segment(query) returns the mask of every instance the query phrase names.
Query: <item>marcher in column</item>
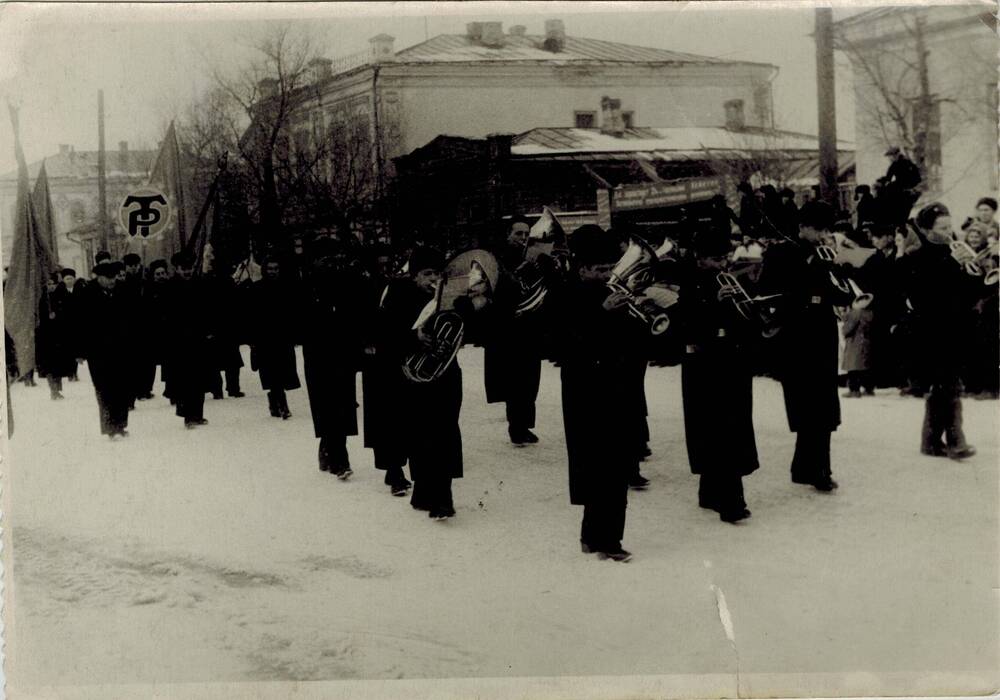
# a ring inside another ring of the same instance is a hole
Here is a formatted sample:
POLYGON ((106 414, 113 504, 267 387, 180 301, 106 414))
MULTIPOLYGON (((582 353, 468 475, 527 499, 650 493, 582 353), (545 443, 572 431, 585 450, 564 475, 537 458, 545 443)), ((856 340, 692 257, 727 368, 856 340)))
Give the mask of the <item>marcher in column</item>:
POLYGON ((286 420, 291 417, 286 392, 300 388, 295 350, 301 312, 301 302, 295 282, 282 278, 282 266, 277 257, 272 256, 265 261, 262 267, 262 279, 252 285, 249 291, 249 307, 252 311, 251 368, 259 373, 262 387, 267 393, 270 415, 286 420))
MULTIPOLYGON (((438 379, 422 383, 407 381, 404 389, 406 445, 413 485, 411 504, 416 510, 425 510, 433 520, 447 520, 455 515, 452 492, 452 480, 463 476, 462 438, 459 423, 462 400, 462 374, 457 356, 438 379)), ((409 282, 386 297, 383 309, 391 336, 390 342, 402 352, 404 358, 412 353, 432 352, 435 345, 435 339, 424 325, 416 325, 421 313, 433 300, 445 266, 444 255, 435 249, 421 246, 413 250, 408 261, 409 282)))
POLYGON ((975 449, 967 443, 963 428, 961 394, 962 358, 970 344, 974 305, 983 285, 983 278, 967 274, 963 266, 952 258, 949 245, 954 238, 949 210, 943 204, 935 203, 922 209, 916 219, 922 245, 905 259, 904 281, 906 294, 915 311, 915 351, 918 361, 917 370, 929 390, 925 402, 925 412, 921 440, 921 452, 926 455, 948 457, 958 460, 975 455, 975 449))
POLYGON ((332 238, 316 241, 309 249, 310 269, 306 270, 305 321, 303 331, 303 352, 304 372, 315 436, 319 439, 318 456, 320 470, 345 480, 353 474, 347 448, 347 438, 358 434, 356 380, 363 354, 363 317, 367 295, 364 282, 354 268, 348 264, 348 251, 345 244, 332 238))
POLYGON ((537 443, 539 438, 531 431, 535 426, 536 411, 535 404, 539 388, 541 372, 541 326, 544 308, 518 314, 520 287, 517 276, 524 266, 536 264, 526 261, 529 227, 527 220, 517 216, 511 223, 505 243, 497 252, 497 257, 505 271, 499 282, 494 301, 482 325, 487 335, 484 352, 484 374, 487 403, 505 403, 509 437, 512 443, 518 446, 537 443))
POLYGON ((59 274, 53 274, 47 281, 46 292, 41 296, 39 314, 39 324, 36 334, 36 358, 39 376, 46 378, 50 389, 50 396, 54 401, 63 399, 63 379, 72 376, 76 371, 76 356, 71 335, 71 316, 66 304, 65 296, 59 294, 59 274))
POLYGON ((549 294, 558 294, 555 316, 559 321, 557 357, 561 367, 562 403, 569 472, 570 502, 584 507, 580 539, 581 551, 616 561, 628 561, 632 555, 622 547, 626 513, 629 476, 635 472, 637 457, 632 439, 631 412, 621 409, 634 399, 626 378, 630 368, 627 347, 636 340, 637 327, 622 309, 625 302, 622 294, 612 294, 607 284, 612 269, 622 254, 617 238, 592 225, 576 230, 569 238, 576 272, 575 278, 549 294))
POLYGON ((407 383, 401 371, 406 349, 397 340, 398 328, 405 326, 405 319, 396 319, 391 316, 403 310, 395 301, 400 295, 404 298, 412 296, 412 281, 408 275, 396 276, 391 273, 392 260, 389 250, 381 250, 376 260, 378 267, 372 272, 368 290, 368 314, 374 318, 369 327, 363 374, 364 445, 373 450, 374 468, 385 472, 384 481, 393 496, 404 497, 412 485, 403 472, 408 460, 405 436, 405 423, 408 419, 402 398, 407 390, 407 383))
POLYGON ((796 446, 791 468, 792 482, 810 485, 823 492, 833 491, 839 486, 832 476, 829 440, 841 421, 838 391, 838 366, 839 334, 834 308, 851 305, 854 296, 837 287, 831 279, 831 266, 818 258, 817 247, 830 239, 834 210, 824 202, 813 200, 802 206, 798 243, 786 242, 770 246, 765 254, 759 284, 760 291, 765 294, 781 293, 782 329, 775 339, 773 351, 769 353, 774 362, 775 372, 782 384, 789 429, 796 434, 796 446))
POLYGON ((129 333, 130 322, 124 311, 124 306, 114 292, 122 265, 118 263, 104 262, 94 267, 95 282, 88 286, 84 307, 84 318, 87 327, 85 353, 98 404, 101 432, 113 440, 128 436, 127 430, 130 395, 130 378, 128 373, 129 333))
POLYGON ((695 258, 686 263, 687 269, 682 281, 680 319, 686 347, 682 367, 682 389, 685 437, 691 472, 699 475, 698 502, 700 507, 716 511, 723 522, 734 524, 751 516, 744 497, 742 478, 754 472, 759 467, 753 422, 752 362, 754 335, 759 336, 762 329, 740 315, 734 305, 734 290, 720 283, 719 275, 726 272, 729 241, 720 236, 702 234, 695 238, 695 258))
POLYGON ((183 418, 185 427, 192 430, 209 422, 204 417, 205 394, 209 391, 211 379, 210 344, 215 332, 214 327, 217 320, 213 316, 211 297, 202 281, 194 276, 195 259, 193 255, 184 252, 173 255, 172 261, 176 274, 171 283, 168 304, 167 338, 170 348, 167 362, 169 369, 167 378, 170 395, 176 406, 176 415, 183 418))

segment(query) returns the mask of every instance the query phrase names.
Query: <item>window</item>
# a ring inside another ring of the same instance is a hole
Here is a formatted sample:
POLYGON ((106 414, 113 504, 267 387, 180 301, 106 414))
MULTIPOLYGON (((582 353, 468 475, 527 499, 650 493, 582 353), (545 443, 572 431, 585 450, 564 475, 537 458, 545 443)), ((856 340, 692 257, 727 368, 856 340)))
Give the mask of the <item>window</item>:
POLYGON ((594 128, 596 125, 596 112, 592 111, 575 111, 574 116, 575 128, 594 128))
POLYGON ((633 128, 635 124, 634 123, 634 111, 624 111, 620 114, 622 115, 623 124, 625 128, 633 128))

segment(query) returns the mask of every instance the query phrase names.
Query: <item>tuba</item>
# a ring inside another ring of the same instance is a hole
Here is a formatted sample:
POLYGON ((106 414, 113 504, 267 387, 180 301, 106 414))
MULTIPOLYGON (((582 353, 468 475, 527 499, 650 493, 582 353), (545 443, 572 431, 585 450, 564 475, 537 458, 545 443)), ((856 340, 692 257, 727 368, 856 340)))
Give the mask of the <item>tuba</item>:
POLYGON ((405 377, 414 383, 428 383, 436 380, 444 374, 451 365, 461 347, 465 334, 465 319, 459 309, 463 307, 468 312, 479 311, 489 303, 496 283, 498 269, 495 258, 486 251, 476 249, 457 255, 446 267, 444 274, 436 289, 434 297, 423 309, 412 326, 412 330, 420 330, 431 339, 430 346, 410 354, 404 360, 402 370, 405 377))
POLYGON ((663 301, 644 300, 640 299, 655 283, 654 268, 659 261, 667 259, 676 248, 676 244, 667 238, 660 247, 655 249, 643 239, 633 236, 629 241, 627 249, 612 270, 607 286, 614 292, 622 294, 627 298, 626 308, 632 316, 648 327, 652 336, 660 336, 669 329, 671 322, 666 310, 677 302, 677 294, 667 289, 662 290, 663 301))
POLYGON ((553 212, 547 207, 543 207, 542 215, 529 230, 523 253, 523 262, 510 274, 519 285, 519 301, 514 311, 515 318, 530 313, 541 307, 549 290, 546 275, 541 263, 542 256, 547 256, 554 261, 557 269, 568 269, 568 247, 565 231, 553 212))
POLYGON ((853 299, 851 307, 858 310, 868 308, 874 299, 873 294, 864 292, 852 278, 839 274, 832 266, 837 256, 833 248, 827 245, 820 245, 815 249, 820 260, 831 265, 829 273, 832 285, 845 294, 850 295, 853 299))
POLYGON ((719 298, 730 300, 740 317, 749 322, 753 323, 759 327, 762 337, 771 338, 778 334, 781 330, 773 300, 781 296, 777 294, 764 296, 750 297, 746 290, 734 275, 729 272, 721 272, 716 277, 716 281, 719 286, 719 298))

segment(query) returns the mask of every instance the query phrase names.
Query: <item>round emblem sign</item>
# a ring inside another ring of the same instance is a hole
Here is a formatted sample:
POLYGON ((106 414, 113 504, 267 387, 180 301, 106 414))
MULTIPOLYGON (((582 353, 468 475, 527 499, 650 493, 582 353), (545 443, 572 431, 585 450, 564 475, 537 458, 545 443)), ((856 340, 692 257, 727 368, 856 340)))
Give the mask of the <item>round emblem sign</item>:
POLYGON ((155 237, 164 231, 170 223, 171 207, 167 196, 161 191, 148 187, 143 187, 128 193, 124 198, 119 209, 119 221, 130 237, 150 238, 155 237))

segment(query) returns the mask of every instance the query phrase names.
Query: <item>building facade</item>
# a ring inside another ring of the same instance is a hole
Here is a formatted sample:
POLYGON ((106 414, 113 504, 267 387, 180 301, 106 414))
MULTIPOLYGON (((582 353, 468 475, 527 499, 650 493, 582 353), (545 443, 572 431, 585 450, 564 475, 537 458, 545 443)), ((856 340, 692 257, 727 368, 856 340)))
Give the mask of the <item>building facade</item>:
POLYGON ((778 71, 774 65, 726 60, 566 35, 562 20, 547 20, 542 34, 528 34, 525 26, 512 26, 505 32, 501 22, 470 22, 464 35, 441 35, 397 52, 393 37, 383 34, 370 39, 371 51, 337 60, 314 60, 314 82, 292 120, 292 132, 302 139, 329 129, 332 122, 347 116, 369 122, 373 139, 378 139, 383 163, 426 144, 440 134, 479 139, 491 133, 521 133, 536 127, 597 127, 601 117, 601 99, 607 95, 619 100, 625 126, 723 126, 738 106, 746 126, 773 127, 772 81, 778 71))
POLYGON ((872 183, 884 174, 890 162, 884 154, 891 147, 900 147, 911 159, 923 165, 925 188, 922 201, 942 200, 959 220, 973 211, 976 200, 985 195, 995 196, 998 189, 997 52, 995 6, 975 5, 879 8, 852 16, 835 23, 837 48, 850 60, 855 90, 857 182, 872 183))
MULTIPOLYGON (((76 233, 84 230, 98 218, 98 151, 76 151, 71 145, 62 145, 58 154, 46 157, 44 161, 49 183, 54 213, 59 263, 63 267, 72 267, 81 275, 90 270, 95 244, 92 234, 81 239, 76 233)), ((141 151, 129 150, 128 143, 122 141, 117 152, 109 151, 106 155, 107 203, 112 213, 109 217, 114 224, 118 202, 132 189, 146 182, 157 151, 141 151)), ((0 233, 2 239, 4 261, 8 260, 11 252, 17 191, 17 172, 13 171, 0 176, 0 233)), ((29 177, 32 187, 42 164, 42 160, 28 164, 29 177)))

